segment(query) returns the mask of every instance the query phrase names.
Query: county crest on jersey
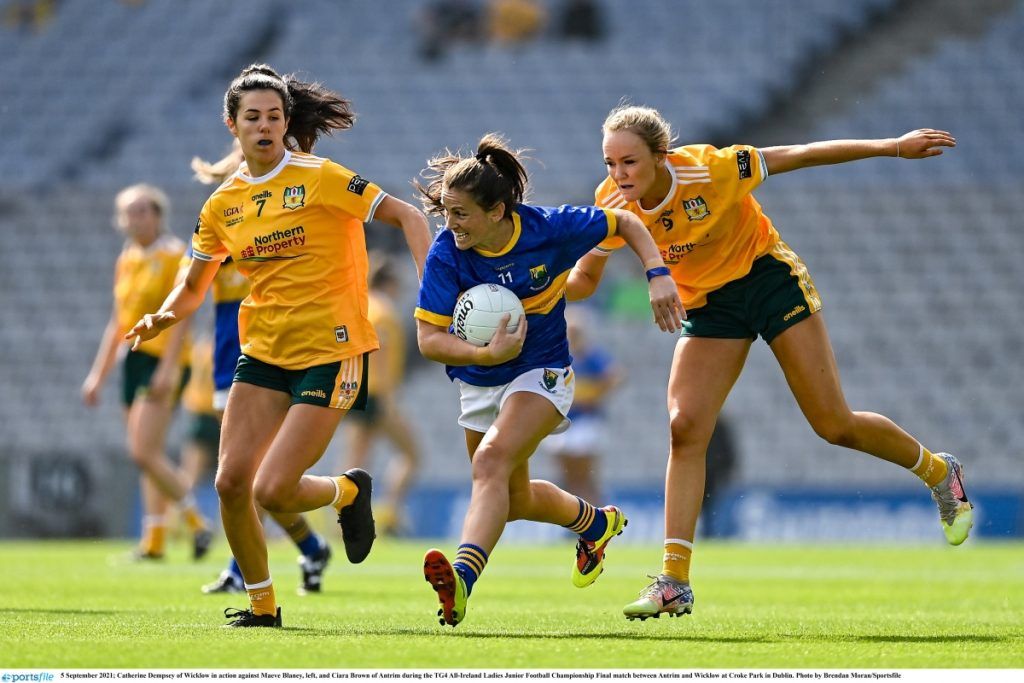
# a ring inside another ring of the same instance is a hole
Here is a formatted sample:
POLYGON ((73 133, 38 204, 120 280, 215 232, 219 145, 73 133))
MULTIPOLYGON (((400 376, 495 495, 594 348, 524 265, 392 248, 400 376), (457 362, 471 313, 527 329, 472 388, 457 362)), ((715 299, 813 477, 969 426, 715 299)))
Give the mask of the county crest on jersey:
POLYGON ((238 319, 242 352, 259 360, 288 369, 302 369, 349 358, 378 348, 377 337, 367 317, 367 259, 363 224, 371 219, 386 194, 377 186, 331 160, 297 152, 286 152, 280 163, 266 175, 254 179, 244 166, 215 191, 203 208, 193 239, 194 258, 223 261, 229 256, 252 285, 240 308, 238 319))
MULTIPOLYGON (((696 308, 704 304, 708 293, 748 273, 755 259, 769 252, 779 239, 778 233, 751 193, 768 175, 763 157, 757 148, 741 145, 719 149, 709 145, 689 145, 670 150, 664 162, 672 181, 670 192, 658 206, 646 210, 638 202, 625 200, 610 176, 596 188, 595 197, 598 206, 628 210, 638 216, 648 228, 654 238, 678 288, 681 300, 686 308, 696 308)), ((601 244, 599 250, 606 254, 625 245, 621 237, 614 237, 601 244)))

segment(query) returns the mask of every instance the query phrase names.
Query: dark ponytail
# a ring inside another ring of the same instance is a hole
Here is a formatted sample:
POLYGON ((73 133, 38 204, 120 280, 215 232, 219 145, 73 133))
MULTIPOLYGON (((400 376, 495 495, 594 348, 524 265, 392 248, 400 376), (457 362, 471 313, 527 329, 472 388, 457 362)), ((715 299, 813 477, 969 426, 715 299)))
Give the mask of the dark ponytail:
POLYGON ((521 161, 523 150, 513 150, 498 133, 489 133, 480 140, 475 156, 464 157, 447 149, 443 154, 429 160, 427 168, 420 175, 426 180, 426 185, 417 180, 414 185, 421 195, 426 212, 433 215, 442 215, 444 210, 441 201, 442 188, 455 189, 467 192, 479 206, 488 210, 504 202, 504 218, 510 217, 517 205, 523 202, 527 192, 528 175, 521 161))
POLYGON ((318 83, 300 81, 292 75, 281 76, 267 64, 253 64, 246 68, 231 83, 224 97, 224 115, 232 120, 236 119, 241 98, 244 93, 256 90, 274 90, 281 98, 285 115, 289 120, 285 143, 288 148, 310 153, 321 135, 331 135, 334 130, 343 130, 353 127, 356 118, 349 101, 318 83))

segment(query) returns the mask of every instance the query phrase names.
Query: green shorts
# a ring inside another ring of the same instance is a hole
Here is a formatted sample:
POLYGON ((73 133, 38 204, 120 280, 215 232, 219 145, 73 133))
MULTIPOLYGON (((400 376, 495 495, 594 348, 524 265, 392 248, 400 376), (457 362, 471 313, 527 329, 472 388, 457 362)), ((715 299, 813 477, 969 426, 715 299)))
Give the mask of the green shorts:
MULTIPOLYGON (((125 407, 130 407, 137 398, 144 397, 147 392, 154 373, 159 363, 159 358, 144 352, 128 350, 124 360, 122 378, 122 402, 125 407)), ((175 402, 177 402, 181 390, 187 383, 190 376, 190 368, 186 366, 182 370, 181 379, 178 386, 175 390, 175 402)))
POLYGON ((238 361, 233 381, 257 386, 290 394, 292 405, 300 403, 332 408, 362 410, 366 403, 369 355, 366 353, 352 358, 299 370, 288 370, 242 354, 238 361))
POLYGON ((221 425, 220 420, 214 415, 206 413, 192 413, 190 417, 190 422, 188 426, 187 433, 188 438, 192 441, 203 445, 207 447, 215 453, 219 450, 220 427, 221 425))
POLYGON ((688 311, 680 336, 735 339, 756 339, 758 334, 769 344, 782 332, 821 309, 821 300, 803 262, 781 241, 772 252, 755 260, 748 274, 708 294, 706 305, 688 311))

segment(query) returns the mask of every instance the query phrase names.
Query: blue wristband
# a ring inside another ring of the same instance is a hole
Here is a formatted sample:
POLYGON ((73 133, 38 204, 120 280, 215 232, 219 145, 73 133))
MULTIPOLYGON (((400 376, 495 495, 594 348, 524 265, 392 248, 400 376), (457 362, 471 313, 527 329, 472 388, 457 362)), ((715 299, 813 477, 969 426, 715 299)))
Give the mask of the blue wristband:
POLYGON ((649 281, 656 277, 661 276, 666 276, 670 275, 670 270, 665 266, 658 267, 652 268, 646 271, 646 276, 648 281, 649 281))

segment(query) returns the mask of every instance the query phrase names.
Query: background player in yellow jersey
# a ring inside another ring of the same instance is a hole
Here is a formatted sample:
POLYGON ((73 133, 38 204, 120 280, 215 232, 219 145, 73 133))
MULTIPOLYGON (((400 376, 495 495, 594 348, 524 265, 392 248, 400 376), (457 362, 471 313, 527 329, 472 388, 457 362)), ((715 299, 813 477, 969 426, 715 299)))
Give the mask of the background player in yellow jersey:
MULTIPOLYGON (((760 334, 774 353, 798 404, 816 433, 831 443, 858 450, 909 469, 931 487, 949 543, 958 544, 964 541, 972 524, 972 508, 963 491, 961 465, 951 454, 933 454, 884 415, 849 410, 820 308, 822 303, 803 262, 787 246, 750 192, 769 176, 816 165, 835 164, 880 156, 919 159, 938 155, 956 142, 948 132, 929 129, 915 130, 895 139, 839 140, 759 149, 741 144, 719 150, 709 145, 691 145, 670 149, 673 136, 669 125, 655 109, 625 105, 612 111, 604 122, 603 153, 609 177, 595 191, 598 205, 624 209, 641 218, 655 237, 689 314, 674 354, 668 388, 670 446, 665 487, 665 547, 662 574, 623 610, 628 619, 689 613, 694 600, 689 581, 690 556, 703 494, 706 449, 721 407, 741 371, 753 340, 760 334)), ((569 279, 568 296, 574 300, 589 295, 597 285, 610 251, 620 246, 610 240, 580 260, 569 279)))
MULTIPOLYGON (((157 559, 164 556, 168 501, 178 501, 193 535, 193 555, 197 559, 206 553, 212 536, 207 524, 196 508, 188 480, 166 455, 165 440, 182 379, 183 351, 186 330, 182 329, 167 338, 151 340, 124 354, 122 381, 122 401, 124 405, 129 455, 142 471, 140 482, 144 512, 143 534, 135 555, 142 559, 157 559)), ((122 347, 121 338, 139 316, 159 303, 173 287, 179 261, 185 250, 185 244, 165 230, 169 204, 165 194, 154 186, 139 184, 124 188, 115 198, 115 224, 127 239, 116 263, 112 312, 90 371, 81 388, 83 401, 88 407, 97 405, 102 387, 122 347)))
MULTIPOLYGON (((228 258, 220 266, 211 286, 214 309, 214 334, 210 365, 207 369, 212 393, 209 402, 216 415, 219 437, 219 426, 241 352, 239 339, 238 312, 250 289, 248 280, 240 274, 235 263, 228 258)), ((323 537, 311 528, 303 515, 296 513, 271 513, 271 517, 278 523, 300 550, 299 565, 301 573, 300 594, 321 592, 322 576, 331 558, 331 549, 323 537)), ((239 169, 244 160, 239 143, 236 139, 227 155, 214 163, 193 157, 192 166, 196 179, 205 184, 220 185, 239 169)), ((244 582, 238 562, 232 557, 228 564, 215 581, 203 585, 202 590, 208 594, 244 592, 244 582)), ((196 379, 197 366, 193 365, 193 379, 196 379)), ((216 453, 219 443, 219 439, 212 451, 216 453)), ((186 271, 190 262, 190 257, 184 265, 186 271)))
POLYGON ((459 387, 462 410, 458 423, 463 427, 472 471, 472 493, 454 563, 438 549, 429 550, 424 559, 424 576, 439 596, 441 624, 458 625, 465 617, 469 597, 508 521, 522 519, 560 525, 579 535, 572 579, 576 587, 590 586, 602 572, 605 547, 626 525, 626 516, 615 506, 600 508, 546 481, 530 479, 529 460, 543 437, 568 427, 567 414, 573 399, 574 381, 564 319, 566 278, 577 259, 610 235, 621 235, 648 269, 650 301, 659 328, 674 332, 679 326, 682 307, 656 246, 642 224, 628 212, 576 206, 540 207, 522 203, 529 179, 517 153, 498 135, 490 134, 479 141, 475 155, 467 158, 449 152, 431 160, 425 176, 430 184, 419 187, 429 212, 446 216, 446 229, 439 232, 429 252, 415 312, 419 350, 426 358, 446 364, 446 372, 459 387), (507 316, 488 346, 478 347, 449 332, 458 294, 482 283, 505 286, 523 301, 524 314, 513 333, 506 332, 507 316))
POLYGON ((266 544, 255 503, 273 512, 301 512, 331 505, 338 511, 346 553, 352 563, 364 560, 376 535, 370 506, 371 480, 367 472, 355 469, 335 478, 304 474, 320 459, 344 413, 364 401, 368 353, 379 346, 366 313, 367 262, 363 224, 374 218, 401 228, 420 273, 430 241, 424 215, 343 166, 309 154, 320 134, 351 127, 354 119, 349 102, 318 84, 281 76, 267 65, 252 65, 233 80, 225 95, 224 122, 239 142, 247 166, 213 192, 201 212, 193 240, 193 260, 188 272, 156 313, 144 315, 127 336, 136 346, 196 312, 222 261, 230 255, 253 286, 238 315, 242 353, 225 410, 216 483, 227 538, 244 577, 251 608, 225 613, 235 627, 280 626, 281 619, 268 566, 266 544))
POLYGON ((347 421, 348 440, 347 467, 366 467, 374 440, 382 435, 397 449, 397 456, 388 463, 387 498, 375 507, 377 525, 384 533, 400 534, 404 527, 404 502, 419 463, 419 449, 412 431, 397 401, 397 391, 402 384, 405 371, 405 338, 396 300, 401 284, 389 257, 382 252, 371 252, 370 257, 368 316, 378 336, 380 348, 373 356, 373 371, 370 375, 365 411, 352 413, 347 421))

